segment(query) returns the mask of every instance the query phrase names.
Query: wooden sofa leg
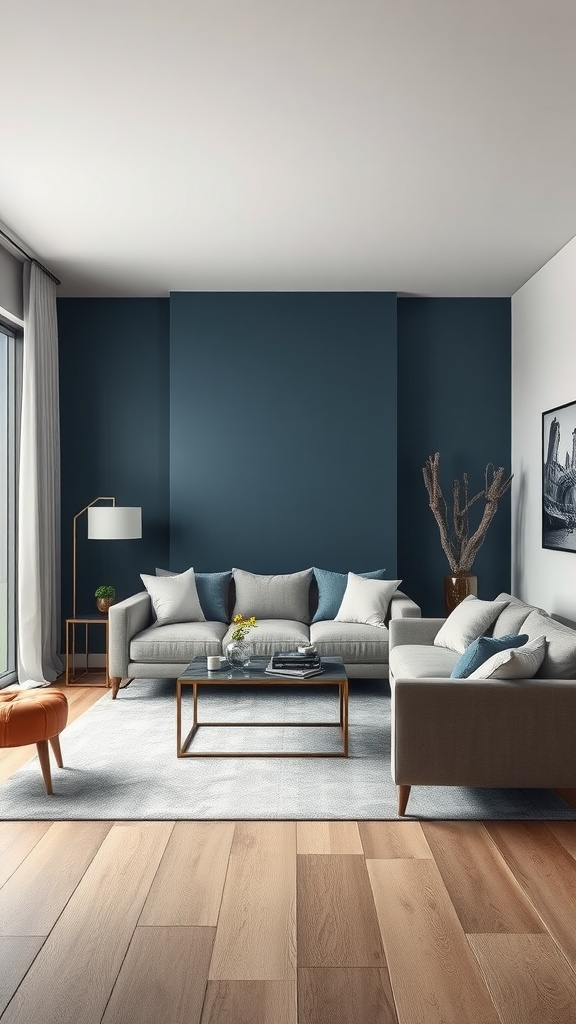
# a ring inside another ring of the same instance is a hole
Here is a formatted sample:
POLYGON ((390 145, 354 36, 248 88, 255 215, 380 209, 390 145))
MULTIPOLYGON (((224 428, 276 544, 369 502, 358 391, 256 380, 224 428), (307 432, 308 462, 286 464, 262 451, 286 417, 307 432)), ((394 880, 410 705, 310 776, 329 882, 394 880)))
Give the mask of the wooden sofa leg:
POLYGON ((397 810, 398 816, 403 816, 405 815, 411 789, 411 785, 399 785, 397 788, 397 799, 398 797, 397 810))
POLYGON ((117 697, 121 682, 121 677, 111 677, 110 682, 112 689, 112 698, 114 701, 117 697))

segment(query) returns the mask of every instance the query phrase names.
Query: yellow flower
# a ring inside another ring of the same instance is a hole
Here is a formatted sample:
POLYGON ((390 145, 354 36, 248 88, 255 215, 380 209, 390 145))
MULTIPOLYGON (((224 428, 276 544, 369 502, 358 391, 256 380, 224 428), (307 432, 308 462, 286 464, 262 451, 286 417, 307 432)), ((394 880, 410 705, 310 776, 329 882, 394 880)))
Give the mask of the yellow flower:
POLYGON ((249 618, 245 618, 239 613, 233 617, 232 623, 235 627, 231 636, 232 640, 237 641, 244 639, 248 631, 257 625, 257 621, 255 616, 250 616, 249 618))

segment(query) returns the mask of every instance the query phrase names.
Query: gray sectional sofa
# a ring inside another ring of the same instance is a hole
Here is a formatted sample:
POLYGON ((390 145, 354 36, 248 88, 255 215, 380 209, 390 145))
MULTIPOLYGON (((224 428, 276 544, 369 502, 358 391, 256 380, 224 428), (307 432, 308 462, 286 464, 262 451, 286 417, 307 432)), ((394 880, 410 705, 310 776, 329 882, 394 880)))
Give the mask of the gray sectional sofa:
MULTIPOLYGON (((112 606, 109 612, 109 674, 115 699, 122 681, 163 677, 176 679, 197 655, 223 655, 232 633, 231 624, 218 621, 182 622, 159 626, 154 620, 151 599, 146 590, 112 606)), ((310 588, 309 615, 302 616, 309 621, 278 618, 258 618, 258 626, 247 636, 254 655, 267 656, 281 649, 296 649, 300 644, 313 642, 321 656, 342 656, 349 677, 388 678, 389 622, 395 619, 420 616, 420 608, 402 592, 396 591, 390 603, 386 628, 366 624, 328 620, 313 622, 316 598, 313 584, 310 588)), ((234 604, 233 592, 229 603, 230 621, 234 604)))
POLYGON ((390 625, 390 679, 392 699, 392 776, 398 788, 398 814, 405 814, 411 786, 424 785, 563 789, 576 787, 576 632, 549 616, 544 610, 527 605, 509 594, 500 594, 496 600, 506 602, 495 623, 491 634, 498 637, 514 633, 527 633, 530 640, 545 634, 548 642, 545 660, 534 679, 450 679, 450 675, 461 654, 433 643, 445 619, 393 620, 390 625))

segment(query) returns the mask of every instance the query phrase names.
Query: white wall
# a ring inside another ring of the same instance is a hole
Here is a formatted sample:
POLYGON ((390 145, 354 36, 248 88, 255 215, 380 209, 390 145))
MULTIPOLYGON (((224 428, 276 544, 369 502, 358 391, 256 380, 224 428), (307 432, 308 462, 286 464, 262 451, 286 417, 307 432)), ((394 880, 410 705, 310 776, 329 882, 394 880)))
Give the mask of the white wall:
MULTIPOLYGON (((576 238, 570 242, 521 288, 512 298, 512 467, 515 475, 512 498, 512 591, 522 598, 572 622, 576 622, 576 553, 542 549, 541 487, 542 483, 542 412, 576 400, 576 238)), ((570 439, 561 436, 561 452, 572 444, 570 439)))

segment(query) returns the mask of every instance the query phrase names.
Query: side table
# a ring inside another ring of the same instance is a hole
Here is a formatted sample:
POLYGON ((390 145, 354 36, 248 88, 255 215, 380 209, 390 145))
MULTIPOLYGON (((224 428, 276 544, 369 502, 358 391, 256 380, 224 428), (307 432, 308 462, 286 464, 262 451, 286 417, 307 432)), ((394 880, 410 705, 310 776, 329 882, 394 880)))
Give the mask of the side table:
MULTIPOLYGON (((110 686, 108 663, 108 648, 109 644, 108 615, 96 615, 78 616, 65 619, 65 658, 66 662, 65 679, 65 685, 87 685, 79 682, 89 671, 89 627, 93 625, 103 625, 105 629, 105 655, 106 659, 105 680, 105 688, 110 686), (83 672, 77 675, 75 666, 76 654, 76 628, 79 624, 85 626, 85 648, 86 666, 83 672)), ((94 686, 103 684, 90 684, 94 686)))

